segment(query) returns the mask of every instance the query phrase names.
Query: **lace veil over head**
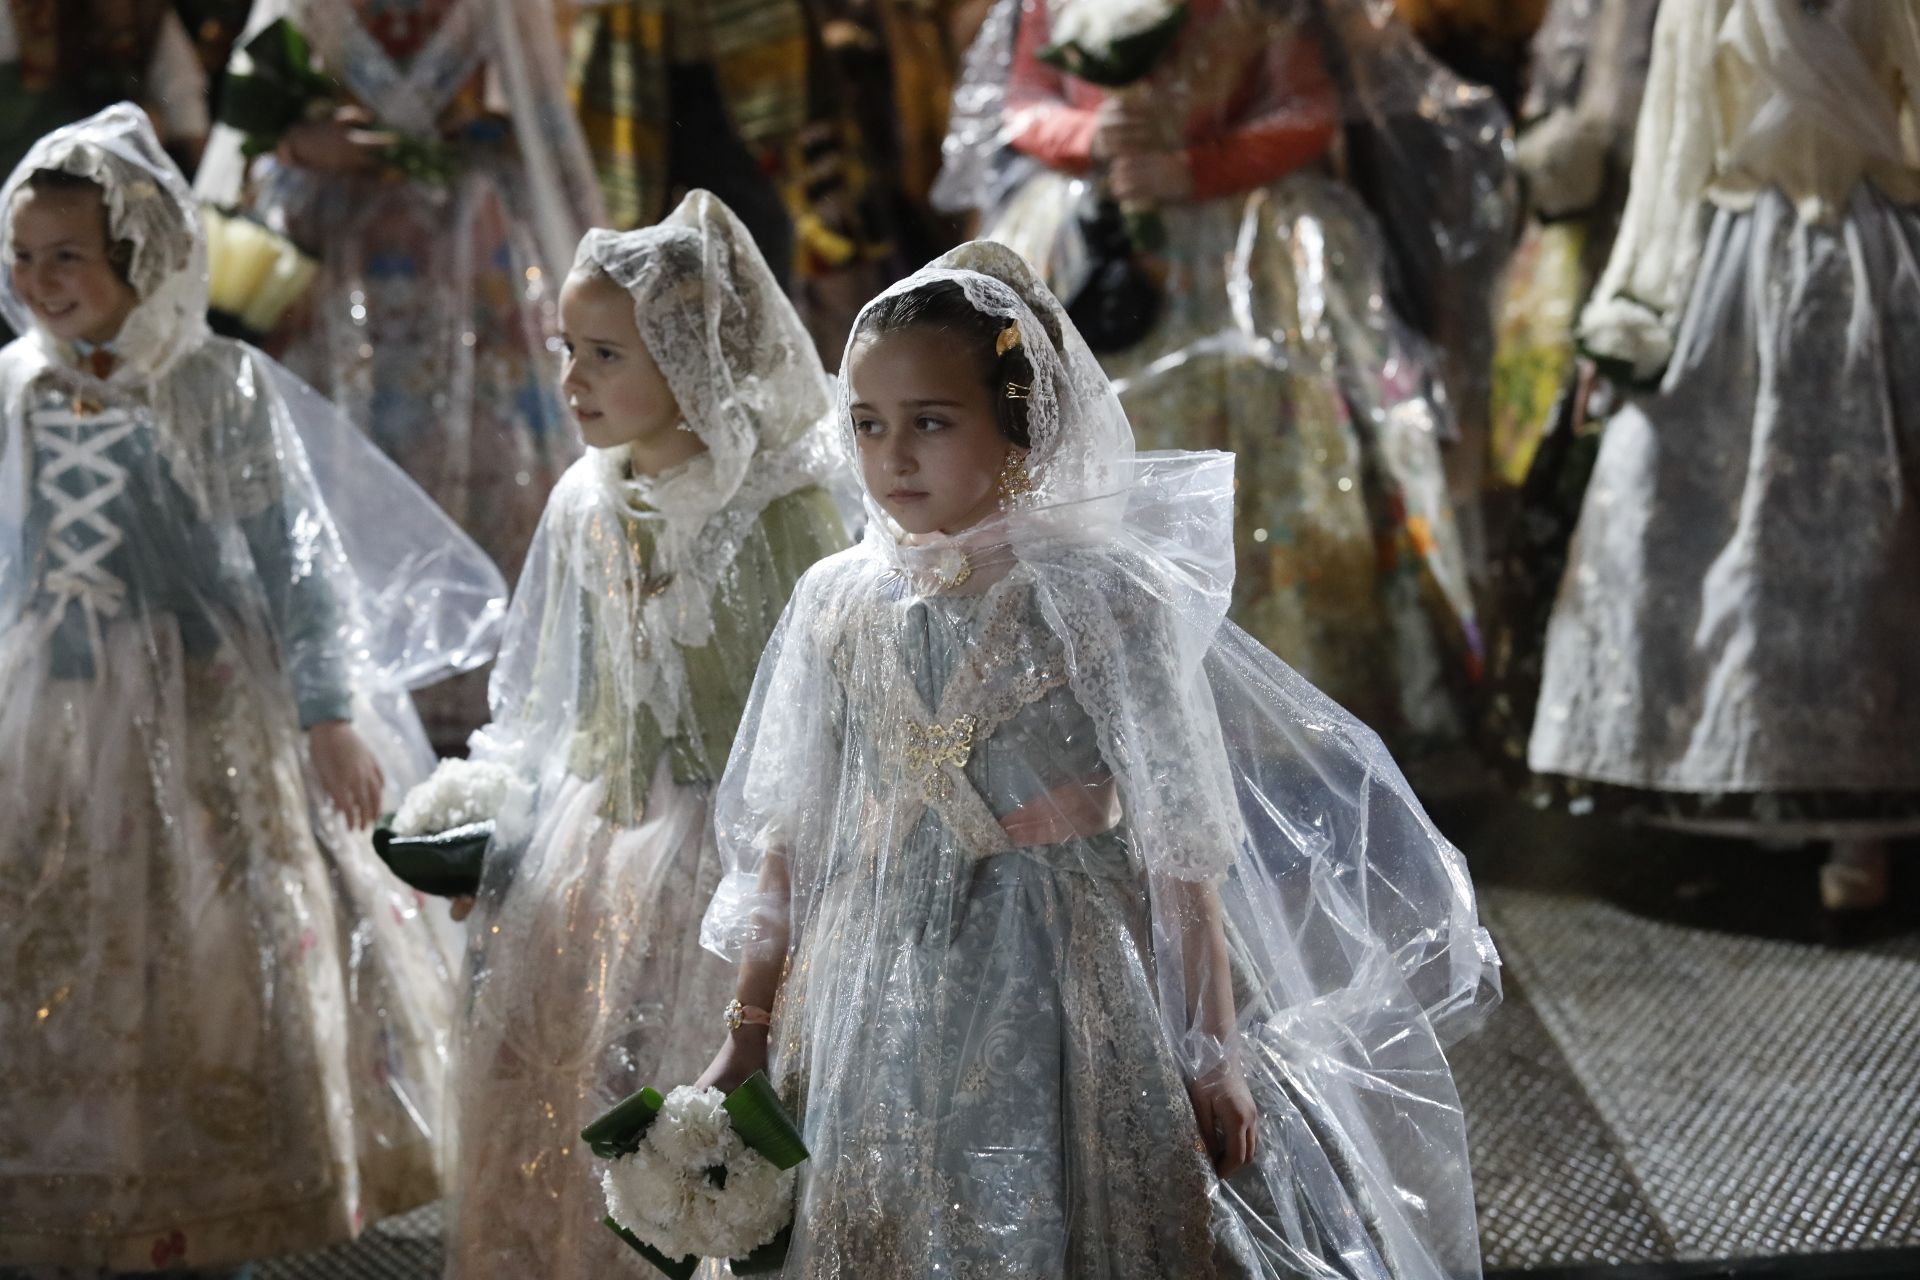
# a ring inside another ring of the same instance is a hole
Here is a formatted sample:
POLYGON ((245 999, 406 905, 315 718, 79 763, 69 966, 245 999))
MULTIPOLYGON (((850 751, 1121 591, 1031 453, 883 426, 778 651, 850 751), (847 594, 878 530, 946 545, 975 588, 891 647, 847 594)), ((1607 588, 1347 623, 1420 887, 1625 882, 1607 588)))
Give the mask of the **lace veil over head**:
POLYGON ((640 337, 679 403, 684 425, 706 444, 709 473, 690 503, 711 513, 732 504, 754 467, 799 467, 815 478, 825 473, 820 429, 831 403, 829 384, 803 326, 742 221, 715 196, 696 189, 658 225, 630 232, 593 229, 580 241, 573 270, 601 275, 631 293, 640 337))
POLYGON ((33 333, 51 358, 84 376, 74 365, 71 349, 37 327, 13 280, 13 212, 36 171, 50 170, 93 181, 102 189, 108 243, 123 242, 132 250, 127 278, 140 300, 114 343, 120 362, 109 382, 131 384, 160 372, 206 337, 207 276, 205 243, 197 210, 181 173, 161 146, 144 111, 122 102, 80 122, 50 132, 33 146, 0 191, 0 310, 16 333, 33 333))

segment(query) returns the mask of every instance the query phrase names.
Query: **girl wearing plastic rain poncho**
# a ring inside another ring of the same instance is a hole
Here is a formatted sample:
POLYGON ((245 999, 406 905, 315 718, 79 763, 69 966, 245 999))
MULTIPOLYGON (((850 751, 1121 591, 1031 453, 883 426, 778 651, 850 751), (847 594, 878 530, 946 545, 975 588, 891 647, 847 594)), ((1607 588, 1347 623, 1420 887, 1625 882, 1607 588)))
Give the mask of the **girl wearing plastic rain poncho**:
MULTIPOLYGON (((1389 165, 1409 234, 1469 255, 1485 234, 1456 210, 1469 192, 1498 189, 1504 169, 1479 167, 1474 146, 1501 139, 1498 103, 1452 84, 1391 14, 1359 0, 1189 0, 1184 29, 1142 83, 1109 92, 1048 65, 1040 56, 1066 25, 1067 0, 1002 0, 968 58, 936 203, 981 211, 981 236, 1006 243, 1038 266, 1081 323, 1146 447, 1230 449, 1239 463, 1233 619, 1386 737, 1397 751, 1420 752, 1453 742, 1462 728, 1461 698, 1480 661, 1466 555, 1454 501, 1477 502, 1477 475, 1462 475, 1451 496, 1441 437, 1452 423, 1434 360, 1386 302, 1389 278, 1412 278, 1353 185, 1335 176, 1345 125, 1360 121, 1374 140, 1417 125, 1423 150, 1389 165), (1094 218, 1100 195, 1154 210, 1166 242, 1142 260, 1118 223, 1094 218), (1145 299, 1102 286, 1128 262, 1147 281, 1145 299), (1436 193, 1414 189, 1444 167, 1467 175, 1436 193), (1468 134, 1450 111, 1476 122, 1484 133, 1468 134)), ((1471 288, 1447 286, 1439 318, 1471 308, 1471 288)), ((1104 8, 1079 2, 1081 28, 1104 8)))
POLYGON ((320 398, 258 352, 205 330, 207 275, 199 209, 139 110, 125 103, 41 139, 0 192, 7 242, 0 306, 25 335, 0 351, 0 942, 0 1033, 7 1085, 0 1093, 0 1263, 118 1270, 219 1266, 350 1238, 364 1224, 437 1196, 434 1144, 452 996, 449 968, 412 893, 394 893, 363 828, 431 759, 403 686, 485 660, 506 593, 484 556, 320 398))
POLYGON ((1599 804, 1657 821, 1734 834, 1841 841, 1822 881, 1829 906, 1876 906, 1888 893, 1887 836, 1920 828, 1920 671, 1908 655, 1920 618, 1920 534, 1910 458, 1920 421, 1920 366, 1911 359, 1920 307, 1920 149, 1920 5, 1911 0, 1706 0, 1661 6, 1622 230, 1580 326, 1581 343, 1635 389, 1606 425, 1550 626, 1528 764, 1586 791, 1599 804))
POLYGON ((1022 261, 1000 245, 973 243, 896 286, 862 313, 843 371, 840 429, 868 487, 865 541, 808 572, 768 649, 722 786, 717 827, 729 868, 702 939, 741 962, 729 1037, 703 1079, 726 1088, 765 1065, 800 1119, 813 1158, 803 1166, 787 1275, 1309 1276, 1407 1280, 1478 1274, 1462 1118, 1441 1045, 1468 1027, 1496 972, 1460 857, 1431 826, 1377 738, 1230 623, 1232 458, 1219 454, 1140 454, 1115 394, 1079 335, 1022 261))
MULTIPOLYGON (((314 254, 321 266, 285 355, 288 365, 337 403, 491 555, 508 579, 515 582, 550 489, 579 451, 555 389, 557 359, 548 346, 557 284, 583 231, 605 221, 588 152, 569 103, 551 0, 257 0, 230 73, 253 66, 243 48, 273 22, 284 19, 307 38, 318 70, 337 84, 344 104, 329 118, 299 120, 277 138, 255 137, 269 152, 248 165, 235 128, 217 127, 194 184, 201 197, 221 206, 240 205, 314 254), (417 156, 403 165, 396 145, 417 156)), ((436 688, 420 704, 437 747, 456 747, 488 716, 486 677, 478 673, 436 688)))
POLYGON ((590 448, 556 486, 516 597, 493 688, 496 721, 474 739, 474 758, 511 764, 530 790, 503 816, 486 863, 456 1088, 460 1115, 450 1276, 595 1277, 634 1265, 627 1247, 603 1228, 599 1170, 576 1138, 583 1125, 638 1087, 690 1082, 705 1060, 712 1014, 728 998, 730 971, 698 946, 700 916, 720 879, 712 800, 760 655, 800 574, 847 543, 840 510, 823 487, 840 464, 826 431, 831 389, 806 332, 742 223, 711 194, 695 191, 662 225, 629 233, 590 232, 562 293, 569 400, 590 448))

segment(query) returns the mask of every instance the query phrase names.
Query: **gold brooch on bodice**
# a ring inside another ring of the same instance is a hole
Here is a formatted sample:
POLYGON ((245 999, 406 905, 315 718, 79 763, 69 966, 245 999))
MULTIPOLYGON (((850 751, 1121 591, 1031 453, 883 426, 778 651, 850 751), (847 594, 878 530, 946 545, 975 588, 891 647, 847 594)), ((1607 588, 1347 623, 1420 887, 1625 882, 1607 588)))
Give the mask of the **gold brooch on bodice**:
POLYGON ((910 719, 905 722, 903 756, 908 769, 922 784, 928 796, 938 801, 949 799, 953 793, 952 779, 944 770, 948 768, 963 768, 971 756, 978 719, 972 714, 962 714, 946 724, 937 723, 923 724, 910 719))

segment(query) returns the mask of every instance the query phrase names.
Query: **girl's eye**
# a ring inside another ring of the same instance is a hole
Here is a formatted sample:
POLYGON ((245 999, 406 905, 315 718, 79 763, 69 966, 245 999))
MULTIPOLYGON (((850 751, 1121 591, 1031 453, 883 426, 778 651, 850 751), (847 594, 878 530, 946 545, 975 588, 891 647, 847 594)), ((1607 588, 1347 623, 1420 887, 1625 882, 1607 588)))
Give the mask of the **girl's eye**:
POLYGON ((879 424, 871 419, 856 419, 853 424, 856 435, 871 435, 878 434, 881 428, 879 424))
POLYGON ((943 419, 927 416, 922 416, 916 420, 916 426, 926 432, 936 431, 944 428, 948 425, 943 419))
POLYGON ((565 355, 570 359, 575 355, 575 346, 570 342, 563 340, 561 345, 565 355))
POLYGON ((604 362, 609 362, 617 358, 617 353, 609 348, 603 346, 595 348, 597 357, 604 362))

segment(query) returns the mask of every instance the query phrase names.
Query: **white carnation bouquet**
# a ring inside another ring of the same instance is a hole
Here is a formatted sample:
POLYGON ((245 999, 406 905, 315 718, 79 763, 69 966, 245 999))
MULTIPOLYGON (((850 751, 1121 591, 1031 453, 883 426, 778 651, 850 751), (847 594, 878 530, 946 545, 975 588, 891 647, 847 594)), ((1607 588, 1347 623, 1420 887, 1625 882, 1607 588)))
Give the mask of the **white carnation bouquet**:
POLYGON ((663 1096, 651 1088, 640 1091, 586 1128, 581 1135, 595 1154, 611 1161, 601 1177, 609 1211, 605 1224, 656 1267, 675 1280, 688 1280, 704 1258, 728 1258, 736 1276, 778 1270, 785 1258, 792 1215, 796 1166, 807 1157, 806 1149, 765 1075, 757 1074, 732 1093, 682 1086, 663 1096))
POLYGON ((444 759, 428 778, 410 790, 390 824, 395 836, 419 836, 446 832, 497 818, 516 779, 515 773, 504 765, 459 759, 444 759))
POLYGON ((479 888, 481 866, 498 818, 519 779, 512 769, 497 764, 450 758, 407 794, 398 812, 373 832, 374 849, 398 878, 422 892, 448 897, 472 896, 479 888))

